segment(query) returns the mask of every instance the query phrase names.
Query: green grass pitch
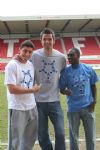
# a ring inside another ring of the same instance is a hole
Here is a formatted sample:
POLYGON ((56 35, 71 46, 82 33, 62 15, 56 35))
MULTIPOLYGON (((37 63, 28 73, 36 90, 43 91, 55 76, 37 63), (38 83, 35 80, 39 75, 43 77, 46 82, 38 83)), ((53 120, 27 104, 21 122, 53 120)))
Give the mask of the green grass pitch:
MULTIPOLYGON (((7 123, 8 121, 8 117, 7 102, 6 93, 6 89, 4 85, 4 73, 0 73, 0 142, 7 142, 7 138, 8 128, 7 129, 8 123, 7 123)), ((97 84, 97 102, 95 110, 96 116, 96 137, 99 138, 100 138, 100 81, 97 84)), ((67 118, 66 103, 65 96, 61 95, 61 103, 64 114, 65 131, 66 137, 67 139, 68 137, 68 123, 67 118)), ((51 137, 52 141, 54 138, 54 133, 53 128, 51 123, 49 122, 50 129, 49 130, 51 137)), ((84 131, 82 126, 81 124, 80 131, 80 138, 84 138, 84 131)), ((97 73, 100 80, 100 71, 100 70, 96 70, 97 73)))

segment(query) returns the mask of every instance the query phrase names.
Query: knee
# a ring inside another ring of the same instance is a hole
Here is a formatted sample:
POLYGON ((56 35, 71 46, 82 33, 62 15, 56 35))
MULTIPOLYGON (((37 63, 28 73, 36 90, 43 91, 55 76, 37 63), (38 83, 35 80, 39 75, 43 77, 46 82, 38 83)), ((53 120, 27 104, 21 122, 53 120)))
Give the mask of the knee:
POLYGON ((65 138, 65 133, 63 132, 59 132, 57 133, 56 134, 56 138, 62 140, 60 139, 64 140, 65 138))

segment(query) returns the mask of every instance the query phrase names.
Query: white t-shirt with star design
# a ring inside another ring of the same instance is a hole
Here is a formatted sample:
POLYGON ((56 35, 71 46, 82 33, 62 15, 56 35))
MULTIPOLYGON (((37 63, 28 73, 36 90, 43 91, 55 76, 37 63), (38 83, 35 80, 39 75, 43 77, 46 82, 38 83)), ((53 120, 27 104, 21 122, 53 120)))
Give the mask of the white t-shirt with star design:
MULTIPOLYGON (((26 61, 28 62, 24 64, 19 62, 20 61, 15 60, 11 60, 7 65, 5 69, 5 80, 4 82, 6 86, 8 84, 19 85, 26 88, 31 88, 33 86, 34 82, 34 69, 32 63, 30 61, 26 61)), ((8 89, 7 87, 7 93, 8 105, 8 109, 23 110, 21 111, 29 110, 35 107, 36 105, 34 93, 18 94, 11 94, 8 89)))

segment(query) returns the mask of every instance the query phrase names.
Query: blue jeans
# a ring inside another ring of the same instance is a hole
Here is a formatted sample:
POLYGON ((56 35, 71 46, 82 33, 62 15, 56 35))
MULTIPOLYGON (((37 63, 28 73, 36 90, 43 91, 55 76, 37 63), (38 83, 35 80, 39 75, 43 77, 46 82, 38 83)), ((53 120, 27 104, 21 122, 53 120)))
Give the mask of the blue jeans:
POLYGON ((89 113, 88 108, 85 108, 78 112, 68 112, 69 127, 70 137, 70 150, 79 150, 78 144, 79 128, 80 124, 80 120, 82 120, 83 125, 85 133, 86 145, 86 150, 94 150, 95 148, 95 144, 96 132, 95 128, 96 130, 95 125, 95 116, 94 112, 90 112, 89 113))
POLYGON ((39 121, 38 136, 39 143, 42 149, 43 150, 53 150, 52 144, 49 137, 48 128, 48 119, 49 117, 54 127, 55 135, 55 150, 64 150, 66 149, 65 144, 65 140, 64 127, 64 123, 63 114, 60 104, 61 103, 57 101, 55 102, 43 102, 45 103, 38 102, 37 105, 39 117, 39 121))

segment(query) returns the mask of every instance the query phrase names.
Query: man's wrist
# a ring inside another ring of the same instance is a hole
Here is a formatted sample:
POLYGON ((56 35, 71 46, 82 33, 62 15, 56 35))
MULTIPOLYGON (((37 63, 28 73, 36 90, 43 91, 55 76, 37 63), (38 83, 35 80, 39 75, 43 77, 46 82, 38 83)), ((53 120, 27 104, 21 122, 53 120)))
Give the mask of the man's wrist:
POLYGON ((94 100, 93 102, 94 106, 96 104, 96 100, 94 100))

